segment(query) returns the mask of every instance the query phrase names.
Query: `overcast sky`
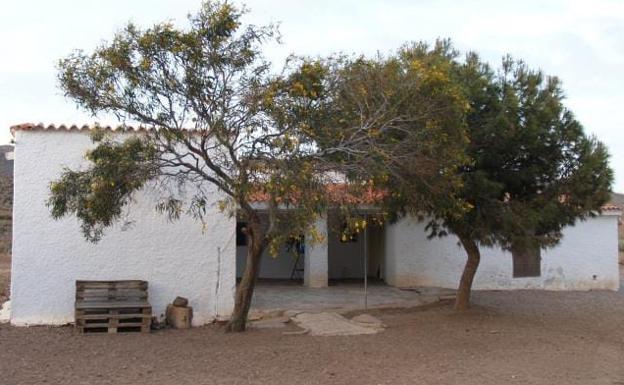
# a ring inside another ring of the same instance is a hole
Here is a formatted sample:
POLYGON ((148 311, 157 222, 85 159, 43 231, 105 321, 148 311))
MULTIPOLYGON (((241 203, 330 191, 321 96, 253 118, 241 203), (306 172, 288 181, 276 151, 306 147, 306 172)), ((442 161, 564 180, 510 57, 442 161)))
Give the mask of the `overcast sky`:
MULTIPOLYGON (((283 44, 267 47, 267 57, 278 64, 289 54, 324 55, 336 52, 369 54, 394 50, 406 41, 422 40, 433 41, 438 37, 450 37, 459 49, 476 51, 489 61, 497 65, 502 55, 509 53, 524 60, 530 65, 562 79, 568 106, 588 130, 609 146, 616 175, 615 191, 624 191, 624 118, 619 109, 624 108, 624 1, 547 1, 491 1, 392 0, 378 1, 327 1, 249 0, 245 2, 251 11, 245 21, 256 24, 280 22, 283 44)), ((88 50, 109 38, 129 20, 144 26, 168 19, 183 26, 187 12, 197 10, 201 0, 20 0, 4 0, 0 12, 0 144, 10 142, 9 126, 22 122, 67 123, 115 123, 104 119, 96 119, 78 110, 71 101, 65 99, 57 87, 55 67, 57 60, 77 48, 88 50)))

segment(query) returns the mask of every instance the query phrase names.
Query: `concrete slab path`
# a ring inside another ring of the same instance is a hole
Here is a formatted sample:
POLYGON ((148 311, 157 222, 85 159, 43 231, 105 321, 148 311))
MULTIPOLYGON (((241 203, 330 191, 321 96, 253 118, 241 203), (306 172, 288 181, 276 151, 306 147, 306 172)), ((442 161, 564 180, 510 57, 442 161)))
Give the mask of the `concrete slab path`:
MULTIPOLYGON (((364 290, 362 283, 340 283, 324 288, 309 288, 292 282, 260 282, 256 288, 251 310, 264 313, 291 310, 320 311, 328 310, 341 311, 361 310, 365 308, 364 290)), ((443 298, 454 295, 454 290, 435 288, 423 288, 401 289, 389 286, 382 283, 373 283, 368 286, 367 295, 367 308, 414 307, 436 302, 443 298)))

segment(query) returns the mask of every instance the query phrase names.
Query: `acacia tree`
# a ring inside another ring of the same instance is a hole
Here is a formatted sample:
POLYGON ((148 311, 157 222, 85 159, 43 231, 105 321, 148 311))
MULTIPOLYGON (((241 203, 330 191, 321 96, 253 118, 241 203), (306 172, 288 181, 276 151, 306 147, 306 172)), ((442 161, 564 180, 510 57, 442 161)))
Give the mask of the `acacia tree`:
POLYGON ((321 79, 324 92, 320 99, 321 107, 315 110, 316 114, 308 114, 310 132, 309 136, 319 149, 314 155, 343 174, 352 189, 358 186, 377 191, 385 205, 379 208, 383 217, 392 217, 399 211, 407 209, 418 215, 435 207, 441 211, 443 206, 450 214, 462 209, 462 201, 455 195, 463 182, 455 170, 468 160, 464 150, 467 144, 465 120, 468 103, 461 88, 454 78, 454 54, 448 42, 440 41, 433 48, 423 43, 406 45, 390 55, 371 57, 333 57, 315 63, 326 68, 321 79))
POLYGON ((163 191, 163 197, 156 207, 174 219, 187 212, 200 220, 218 190, 220 208, 240 217, 247 223, 246 229, 249 245, 244 273, 237 289, 233 314, 227 328, 231 331, 244 330, 263 251, 289 237, 306 232, 312 218, 324 209, 323 175, 301 156, 304 152, 297 142, 296 124, 284 124, 296 118, 280 110, 290 95, 306 94, 306 88, 294 78, 273 76, 261 54, 261 44, 276 37, 275 27, 240 26, 243 11, 225 2, 205 2, 198 14, 189 16, 190 27, 183 31, 166 22, 144 30, 130 24, 107 43, 89 54, 79 51, 60 61, 60 84, 66 95, 92 114, 113 113, 121 120, 137 123, 148 128, 143 134, 124 140, 99 134, 95 136, 97 146, 86 154, 90 164, 86 170, 66 170, 58 181, 52 183, 49 204, 55 219, 71 213, 80 219, 85 237, 97 243, 105 229, 121 219, 124 207, 130 204, 136 192, 150 185, 163 191), (266 199, 266 207, 259 209, 250 203, 259 193, 266 199), (266 224, 261 219, 261 212, 267 212, 266 224), (193 193, 182 194, 182 189, 193 193), (282 209, 288 207, 288 216, 282 209))
MULTIPOLYGON (((440 88, 438 96, 429 98, 427 82, 408 82, 399 96, 392 96, 396 87, 384 88, 380 94, 370 81, 361 96, 374 95, 361 104, 357 122, 335 145, 318 145, 325 136, 316 135, 336 123, 344 127, 346 121, 335 121, 336 110, 330 108, 335 98, 332 86, 345 77, 338 64, 333 67, 309 60, 293 61, 279 74, 272 74, 261 54, 262 43, 277 36, 274 27, 241 26, 240 18, 244 12, 226 2, 206 2, 198 13, 189 17, 190 27, 182 31, 165 22, 144 30, 130 24, 107 43, 89 54, 79 51, 60 61, 60 84, 66 95, 92 114, 113 113, 121 120, 139 124, 149 128, 126 139, 95 132, 95 149, 87 153, 88 167, 80 170, 66 170, 51 186, 50 206, 53 218, 74 214, 79 219, 86 239, 96 242, 103 236, 106 228, 123 219, 124 208, 130 204, 138 191, 150 187, 163 192, 156 208, 174 219, 186 213, 202 220, 217 191, 221 209, 244 220, 249 244, 244 273, 236 291, 235 306, 226 330, 243 332, 258 275, 262 253, 268 248, 274 250, 287 239, 308 232, 313 219, 332 207, 349 213, 359 202, 349 198, 369 187, 363 178, 350 178, 353 148, 361 155, 372 139, 382 133, 389 137, 402 135, 414 139, 441 136, 436 122, 452 109, 444 107, 444 100, 453 100, 452 89, 440 88), (410 97, 419 107, 398 114, 399 106, 408 106, 410 97), (406 127, 417 122, 420 132, 413 137, 406 127), (263 208, 253 204, 259 195, 267 202, 263 208), (340 195, 326 185, 341 184, 340 195)), ((424 165, 436 158, 422 159, 423 180, 440 180, 440 168, 424 165)), ((435 78, 434 65, 413 68, 409 72, 412 78, 435 78)), ((400 82, 399 69, 376 79, 400 82)), ((455 151, 446 151, 442 143, 437 149, 441 155, 462 154, 455 151)), ((446 155, 444 165, 452 164, 446 155)))

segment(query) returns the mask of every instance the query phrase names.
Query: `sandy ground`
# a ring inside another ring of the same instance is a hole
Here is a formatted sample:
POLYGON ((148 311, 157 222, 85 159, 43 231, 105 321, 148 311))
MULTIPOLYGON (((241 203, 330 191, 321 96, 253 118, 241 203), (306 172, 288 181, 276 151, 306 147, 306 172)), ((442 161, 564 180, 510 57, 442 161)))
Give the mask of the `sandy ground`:
POLYGON ((531 291, 499 292, 488 291, 475 293, 473 309, 465 314, 455 314, 447 302, 420 308, 371 312, 389 326, 380 334, 344 337, 321 337, 282 335, 283 329, 254 330, 243 334, 224 334, 221 326, 211 326, 184 331, 161 331, 146 335, 76 335, 71 327, 52 328, 44 327, 18 328, 0 325, 0 383, 9 384, 355 384, 624 384, 624 292, 568 292, 564 293, 531 291))

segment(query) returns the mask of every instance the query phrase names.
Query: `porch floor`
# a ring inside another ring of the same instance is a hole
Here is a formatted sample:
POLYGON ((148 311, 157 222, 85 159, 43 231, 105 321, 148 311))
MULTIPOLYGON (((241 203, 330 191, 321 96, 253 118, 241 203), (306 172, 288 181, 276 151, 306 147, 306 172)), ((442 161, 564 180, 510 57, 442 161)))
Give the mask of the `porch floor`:
MULTIPOLYGON (((260 312, 294 310, 319 311, 325 310, 344 311, 365 309, 363 281, 346 281, 330 282, 330 286, 325 288, 309 288, 304 286, 299 282, 283 280, 275 281, 266 281, 260 280, 256 287, 252 304, 252 310, 260 312)), ((435 288, 424 288, 402 289, 390 286, 380 281, 368 282, 367 298, 368 308, 410 307, 418 306, 438 301, 442 297, 453 295, 455 290, 435 288)))

